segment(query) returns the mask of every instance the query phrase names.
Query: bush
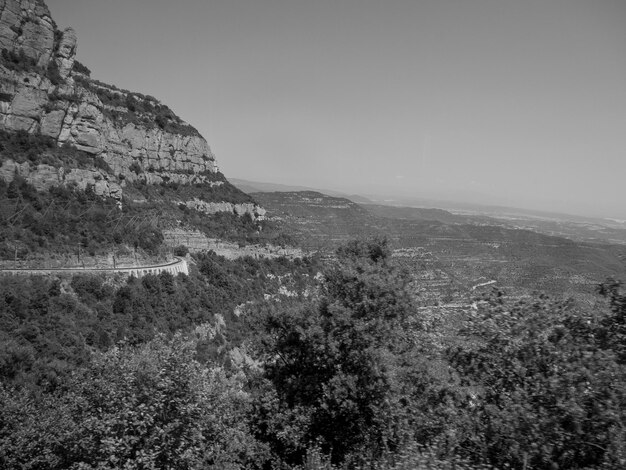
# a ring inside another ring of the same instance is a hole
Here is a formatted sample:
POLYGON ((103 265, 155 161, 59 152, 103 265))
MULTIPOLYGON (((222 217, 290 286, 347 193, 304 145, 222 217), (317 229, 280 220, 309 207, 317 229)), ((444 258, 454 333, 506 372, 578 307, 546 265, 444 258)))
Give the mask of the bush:
POLYGON ((208 368, 199 364, 194 358, 198 340, 208 337, 209 331, 199 328, 193 340, 186 340, 178 334, 169 342, 160 337, 141 347, 122 347, 95 356, 86 367, 77 370, 60 391, 41 399, 10 393, 0 383, 0 449, 0 465, 4 468, 206 468, 215 470, 225 468, 247 468, 266 459, 262 448, 248 431, 246 415, 250 399, 243 389, 245 382, 241 375, 230 375, 216 367, 208 368))
POLYGON ((76 60, 74 62, 73 70, 78 73, 80 73, 84 75, 89 76, 91 75, 91 70, 84 65, 80 62, 76 60))
POLYGON ((470 408, 466 410, 466 417, 471 424, 460 447, 469 455, 477 456, 499 467, 550 469, 555 468, 620 468, 626 463, 626 452, 624 428, 626 421, 626 368, 619 364, 614 351, 605 347, 598 340, 610 316, 598 316, 579 311, 571 302, 553 301, 544 296, 527 301, 510 302, 498 292, 483 300, 482 307, 468 319, 462 335, 468 340, 449 350, 450 363, 473 388, 474 392, 470 408))
POLYGON ((41 73, 42 71, 38 66, 36 60, 26 55, 23 49, 21 49, 17 52, 3 48, 1 53, 2 59, 2 64, 9 69, 18 72, 36 72, 41 73))
POLYGON ((150 253, 157 253, 164 239, 161 231, 143 211, 145 207, 141 207, 142 217, 137 218, 137 210, 126 204, 126 212, 120 212, 117 200, 101 198, 89 190, 83 191, 74 188, 59 186, 50 188, 49 193, 39 193, 22 178, 17 177, 9 184, 0 189, 0 206, 5 208, 0 214, 0 247, 10 240, 19 240, 33 253, 53 252, 75 254, 78 245, 92 254, 103 254, 119 243, 142 249, 150 253), (45 241, 45 246, 41 245, 40 240, 45 241), (115 227, 124 227, 116 231, 115 227))
POLYGON ((307 448, 315 444, 337 464, 363 465, 367 459, 376 461, 387 451, 392 450, 411 437, 403 423, 411 398, 407 395, 397 396, 396 392, 403 388, 401 378, 406 367, 403 357, 416 349, 410 338, 420 324, 409 320, 415 314, 415 307, 406 289, 408 278, 387 263, 387 256, 377 256, 386 252, 384 242, 373 242, 367 246, 352 245, 356 252, 365 256, 349 257, 339 252, 340 262, 326 270, 324 286, 319 302, 296 309, 290 307, 269 313, 265 321, 266 336, 261 344, 268 359, 265 366, 266 376, 275 389, 276 408, 266 408, 267 403, 260 403, 261 416, 273 416, 273 424, 263 422, 262 426, 274 430, 268 437, 273 448, 292 464, 301 464, 307 448))
POLYGON ((112 173, 112 169, 104 159, 105 158, 99 157, 95 157, 93 160, 94 166, 95 168, 100 169, 107 173, 112 173))
POLYGON ((9 158, 19 163, 28 161, 34 164, 48 164, 55 167, 63 166, 77 168, 100 168, 110 173, 110 169, 103 159, 77 149, 68 144, 58 147, 56 142, 53 138, 39 134, 32 134, 22 130, 11 132, 0 130, 0 158, 9 158))
POLYGON ((52 84, 56 86, 61 84, 64 80, 60 73, 60 72, 56 63, 54 60, 51 60, 48 65, 46 72, 46 77, 50 80, 52 84))
POLYGON ((168 107, 162 104, 155 98, 115 87, 96 80, 82 76, 78 76, 74 79, 83 87, 95 93, 106 107, 102 110, 108 118, 122 125, 130 123, 149 129, 157 127, 167 132, 187 136, 200 136, 199 132, 193 127, 183 121, 168 107), (110 108, 121 108, 126 108, 126 112, 110 108))
POLYGON ((188 248, 184 245, 180 245, 175 248, 174 249, 174 255, 177 256, 181 257, 185 257, 189 252, 188 248))
POLYGON ((139 164, 135 161, 132 161, 134 162, 130 165, 129 170, 130 171, 134 172, 137 176, 138 175, 143 172, 139 164))

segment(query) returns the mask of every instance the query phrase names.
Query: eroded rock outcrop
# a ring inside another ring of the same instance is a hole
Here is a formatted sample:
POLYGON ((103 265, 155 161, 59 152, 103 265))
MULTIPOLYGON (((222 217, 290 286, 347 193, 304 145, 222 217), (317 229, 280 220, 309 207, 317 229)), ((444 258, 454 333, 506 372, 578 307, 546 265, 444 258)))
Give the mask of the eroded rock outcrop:
POLYGON ((208 237, 200 231, 177 228, 163 231, 165 245, 174 248, 182 245, 188 248, 189 251, 193 253, 205 251, 212 251, 219 255, 229 259, 235 259, 248 256, 255 258, 272 258, 285 257, 291 259, 301 258, 306 255, 301 249, 292 247, 284 247, 272 245, 248 245, 242 246, 238 244, 208 237))
MULTIPOLYGON (((166 181, 175 181, 183 184, 209 182, 218 170, 214 155, 205 139, 185 125, 185 134, 168 131, 156 125, 145 125, 145 121, 153 121, 157 117, 144 113, 141 122, 132 122, 138 117, 127 110, 114 113, 102 101, 98 95, 108 93, 113 94, 116 100, 124 102, 130 94, 113 88, 92 87, 84 76, 81 81, 69 80, 54 86, 49 78, 34 71, 18 71, 0 66, 0 128, 8 130, 23 130, 52 137, 61 145, 67 144, 93 155, 101 157, 108 163, 116 176, 122 175, 127 181, 146 180, 150 185, 166 181)), ((61 76, 67 74, 74 57, 65 55, 55 59, 58 63, 58 71, 61 76)), ((63 50, 73 54, 74 47, 70 41, 63 50)), ((159 102, 153 101, 152 107, 160 106, 159 102)))
POLYGON ((56 68, 61 79, 67 79, 69 76, 74 64, 77 44, 77 37, 75 31, 71 28, 64 29, 64 31, 58 44, 56 53, 54 59, 56 68))
MULTIPOLYGON (((218 186, 222 184, 215 158, 206 140, 192 127, 180 119, 167 107, 154 98, 114 87, 90 78, 88 70, 76 62, 77 38, 73 29, 58 30, 43 0, 0 0, 0 47, 3 51, 0 66, 0 130, 23 131, 50 137, 60 146, 68 145, 101 159, 109 166, 110 172, 95 169, 91 174, 82 174, 90 184, 109 195, 120 199, 125 185, 139 180, 150 185, 166 183, 218 186), (102 181, 107 181, 107 188, 103 187, 102 181)), ((19 166, 19 174, 40 187, 46 187, 54 181, 66 185, 74 171, 67 168, 52 169, 43 165, 19 166)), ((249 213, 256 218, 263 217, 260 207, 233 208, 231 203, 198 203, 194 198, 187 206, 209 214, 221 210, 242 214, 249 213)), ((5 162, 9 166, 18 164, 5 162)))
POLYGON ((18 163, 9 159, 1 162, 0 169, 0 178, 8 182, 12 181, 16 176, 20 176, 39 191, 49 190, 52 186, 73 185, 82 190, 92 189, 97 196, 110 197, 121 200, 122 188, 116 181, 112 181, 109 174, 101 169, 87 169, 56 167, 45 164, 32 165, 28 162, 18 163))
POLYGON ((15 50, 22 50, 26 56, 35 60, 36 64, 43 68, 47 68, 54 49, 54 38, 56 27, 50 15, 48 7, 40 0, 0 0, 0 49, 15 50))
POLYGON ((206 214, 214 214, 220 212, 226 212, 233 213, 240 216, 247 214, 256 220, 264 220, 265 218, 266 210, 253 203, 240 203, 238 204, 226 202, 207 202, 195 198, 188 201, 176 201, 180 204, 185 204, 188 208, 193 209, 206 214))

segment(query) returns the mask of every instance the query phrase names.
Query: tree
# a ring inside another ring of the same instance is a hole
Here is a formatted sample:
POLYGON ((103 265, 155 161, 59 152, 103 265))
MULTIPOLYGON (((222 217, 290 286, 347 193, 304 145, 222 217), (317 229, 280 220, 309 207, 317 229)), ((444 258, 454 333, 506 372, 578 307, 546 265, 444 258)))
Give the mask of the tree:
POLYGON ((487 461, 499 467, 509 465, 515 468, 553 469, 558 468, 623 468, 626 463, 626 370, 618 361, 614 351, 605 347, 597 340, 611 318, 580 311, 571 302, 551 300, 544 296, 516 302, 508 301, 498 292, 486 298, 477 312, 469 317, 461 336, 466 340, 449 351, 449 359, 466 384, 474 390, 474 396, 466 412, 469 427, 460 446, 464 452, 475 459, 487 461))
POLYGON ((76 468, 87 469, 142 468, 221 469, 250 468, 263 462, 262 450, 248 432, 246 414, 249 404, 248 395, 243 391, 244 377, 240 374, 227 374, 222 368, 202 366, 194 360, 196 344, 210 332, 200 327, 192 340, 176 335, 170 342, 160 337, 141 347, 120 347, 96 356, 89 366, 76 372, 62 391, 36 399, 0 389, 0 467, 5 468, 76 468))
POLYGON ((622 283, 613 279, 608 279, 598 287, 598 293, 608 300, 610 313, 602 318, 600 327, 598 332, 598 336, 602 347, 613 350, 616 354, 621 364, 626 364, 626 295, 622 293, 622 283))
POLYGON ((338 251, 339 261, 327 271, 319 300, 314 304, 269 312, 265 324, 267 334, 264 344, 267 359, 266 376, 276 390, 270 400, 264 395, 260 415, 276 417, 272 423, 264 422, 263 430, 269 435, 276 452, 283 455, 291 462, 301 462, 308 447, 319 444, 322 451, 329 454, 335 463, 358 458, 357 456, 377 458, 386 451, 398 446, 406 429, 402 427, 404 411, 398 398, 403 357, 416 349, 414 332, 419 329, 412 298, 407 288, 409 279, 406 274, 393 268, 389 262, 389 251, 384 241, 352 242, 338 251))

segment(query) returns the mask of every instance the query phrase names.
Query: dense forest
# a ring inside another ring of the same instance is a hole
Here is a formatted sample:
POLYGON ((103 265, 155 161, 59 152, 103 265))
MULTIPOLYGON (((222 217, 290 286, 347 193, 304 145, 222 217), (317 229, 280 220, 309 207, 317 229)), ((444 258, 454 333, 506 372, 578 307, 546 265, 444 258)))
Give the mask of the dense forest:
POLYGON ((619 282, 610 280, 598 287, 598 303, 591 307, 538 295, 531 299, 510 300, 499 290, 484 295, 453 324, 417 308, 409 273, 396 265, 384 240, 350 242, 337 251, 335 260, 322 264, 314 260, 227 260, 213 254, 198 255, 190 276, 159 275, 124 281, 85 276, 69 278, 4 278, 0 288, 1 333, 0 468, 187 468, 330 469, 335 468, 426 469, 517 468, 521 469, 624 468, 626 461, 626 300, 619 282))

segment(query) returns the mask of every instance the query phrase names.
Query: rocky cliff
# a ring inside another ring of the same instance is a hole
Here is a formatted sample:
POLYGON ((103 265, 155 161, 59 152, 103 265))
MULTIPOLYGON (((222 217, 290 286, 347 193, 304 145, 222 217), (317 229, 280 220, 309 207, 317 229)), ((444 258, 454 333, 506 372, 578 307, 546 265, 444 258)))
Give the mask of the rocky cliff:
POLYGON ((54 50, 55 36, 57 28, 46 5, 42 1, 32 0, 15 1, 4 0, 0 2, 0 48, 10 50, 22 50, 26 56, 34 60, 39 67, 46 68, 51 61, 54 50))
MULTIPOLYGON (((153 97, 131 92, 92 79, 87 68, 75 60, 77 41, 75 32, 70 28, 60 32, 52 19, 49 10, 42 0, 0 0, 0 48, 2 52, 0 67, 0 130, 28 133, 50 138, 60 147, 72 147, 105 164, 80 170, 37 160, 27 162, 15 160, 3 154, 0 175, 8 181, 17 173, 39 188, 46 188, 52 185, 79 182, 81 187, 92 186, 98 194, 121 199, 125 188, 132 183, 220 186, 226 181, 219 173, 215 158, 205 139, 191 126, 183 121, 168 108, 153 97)), ((225 199, 205 202, 239 203, 225 199)), ((256 218, 261 212, 254 208, 249 213, 256 218)))

